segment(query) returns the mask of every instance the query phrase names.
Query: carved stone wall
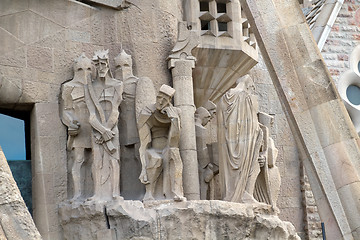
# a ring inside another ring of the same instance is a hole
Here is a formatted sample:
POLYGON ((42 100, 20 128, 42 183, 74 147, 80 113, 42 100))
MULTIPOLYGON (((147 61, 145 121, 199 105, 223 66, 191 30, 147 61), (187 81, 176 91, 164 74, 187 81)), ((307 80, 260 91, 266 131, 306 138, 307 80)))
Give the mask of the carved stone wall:
POLYGON ((281 180, 280 195, 278 199, 277 205, 280 211, 279 217, 283 220, 289 221, 293 223, 300 237, 304 238, 305 234, 303 219, 302 193, 300 187, 300 162, 296 146, 284 113, 267 69, 261 56, 259 53, 259 63, 249 72, 254 81, 256 86, 255 92, 258 97, 259 105, 259 111, 266 112, 274 116, 274 123, 270 131, 271 136, 274 140, 275 144, 279 151, 278 155, 277 164, 279 168, 281 176, 281 180))
POLYGON ((75 1, 61 0, 40 1, 30 0, 0 1, 0 54, 0 108, 7 108, 27 111, 31 113, 31 133, 33 185, 33 210, 35 223, 44 239, 63 239, 59 223, 58 210, 58 204, 67 198, 66 128, 60 122, 58 101, 60 92, 60 85, 64 82, 73 78, 73 62, 83 51, 90 58, 95 50, 110 49, 110 65, 115 67, 113 60, 123 47, 132 55, 134 63, 134 74, 139 77, 146 76, 152 78, 157 89, 164 83, 168 83, 171 76, 167 68, 167 58, 177 39, 177 21, 182 18, 182 1, 133 1, 129 8, 119 11, 96 4, 90 5, 75 1))
MULTIPOLYGON (((66 139, 66 129, 61 123, 59 117, 58 102, 61 84, 65 81, 73 78, 72 66, 74 59, 84 52, 90 58, 95 50, 109 49, 110 66, 115 66, 113 59, 124 48, 132 55, 134 66, 134 75, 140 77, 146 76, 152 79, 157 90, 164 83, 169 84, 171 77, 166 60, 176 41, 178 20, 183 19, 182 0, 163 1, 159 0, 149 1, 133 0, 127 9, 118 11, 97 5, 88 5, 78 2, 63 0, 36 1, 32 0, 14 0, 10 1, 0 1, 0 42, 4 45, 0 46, 0 107, 31 111, 31 133, 33 173, 34 219, 44 239, 63 239, 58 212, 58 204, 67 198, 66 153, 65 147, 66 139)), ((282 181, 280 196, 277 204, 280 209, 280 219, 292 222, 300 235, 304 236, 303 209, 301 204, 300 175, 300 165, 295 143, 263 60, 261 58, 250 74, 255 82, 260 109, 275 116, 274 124, 270 132, 279 151, 277 163, 281 173, 282 181)), ((209 143, 216 141, 216 117, 208 128, 211 136, 209 143)))

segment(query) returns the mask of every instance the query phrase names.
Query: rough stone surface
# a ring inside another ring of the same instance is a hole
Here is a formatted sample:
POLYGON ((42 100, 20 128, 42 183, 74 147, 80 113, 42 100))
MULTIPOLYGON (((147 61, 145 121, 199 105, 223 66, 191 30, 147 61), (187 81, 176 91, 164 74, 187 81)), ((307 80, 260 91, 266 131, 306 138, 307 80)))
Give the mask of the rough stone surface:
POLYGON ((0 190, 0 238, 5 240, 20 239, 18 240, 27 239, 42 239, 40 235, 22 198, 20 192, 12 175, 6 159, 0 146, 0 183, 1 181, 0 190))
POLYGON ((210 201, 187 201, 178 203, 171 201, 163 201, 144 204, 139 201, 117 201, 106 203, 90 203, 77 205, 65 204, 60 207, 61 216, 61 223, 63 227, 65 239, 103 239, 104 235, 100 234, 109 234, 114 240, 119 239, 250 239, 300 239, 297 235, 293 226, 288 222, 281 221, 274 213, 270 205, 257 205, 233 203, 212 200, 210 201), (84 231, 77 231, 81 229, 84 231))
POLYGON ((271 137, 274 138, 276 147, 279 150, 276 164, 279 168, 282 181, 277 205, 280 211, 279 215, 280 219, 287 221, 291 221, 294 225, 300 237, 304 237, 307 231, 304 224, 304 216, 303 207, 301 203, 302 194, 300 186, 301 177, 300 172, 300 161, 295 141, 286 118, 285 114, 281 108, 281 104, 277 95, 276 91, 262 57, 260 53, 259 58, 259 62, 248 74, 253 78, 256 87, 255 92, 259 102, 259 111, 268 113, 274 117, 274 124, 271 125, 270 130, 271 137))
POLYGON ((58 218, 58 204, 71 196, 71 192, 67 193, 66 129, 59 120, 59 96, 62 83, 73 78, 74 72, 72 68, 74 60, 83 52, 90 57, 95 50, 110 49, 109 57, 111 66, 115 67, 114 58, 124 47, 133 55, 135 76, 147 76, 154 79, 157 90, 163 83, 168 83, 171 75, 167 68, 167 58, 176 41, 177 35, 177 21, 182 18, 182 1, 133 1, 129 8, 120 11, 99 5, 95 7, 76 1, 58 0, 43 1, 29 0, 1 1, 0 6, 0 41, 2 45, 0 49, 0 104, 1 108, 25 110, 30 112, 31 138, 31 155, 33 170, 33 188, 34 192, 33 217, 44 239, 62 239, 58 218))
MULTIPOLYGON (((171 74, 167 67, 167 59, 176 42, 177 36, 177 22, 187 14, 182 0, 168 1, 147 1, 133 0, 127 9, 119 11, 98 5, 94 7, 76 1, 58 0, 41 1, 31 0, 15 0, 11 1, 0 1, 0 41, 3 45, 0 49, 0 107, 31 111, 31 131, 34 201, 34 219, 44 239, 63 239, 62 230, 59 225, 58 204, 66 199, 72 197, 72 193, 67 191, 68 187, 66 152, 66 129, 59 120, 58 103, 61 83, 73 78, 74 74, 72 67, 74 59, 83 52, 90 57, 95 50, 110 49, 110 65, 115 66, 113 58, 125 48, 133 59, 134 74, 140 78, 147 76, 154 80, 157 89, 163 84, 171 84, 171 74)), ((278 203, 281 219, 291 221, 301 236, 304 232, 303 212, 301 202, 299 167, 299 156, 286 118, 263 60, 250 72, 257 86, 256 93, 259 99, 261 111, 274 115, 274 124, 269 131, 279 151, 277 164, 283 180, 278 203)), ((215 37, 204 34, 203 43, 211 42, 213 49, 197 50, 198 59, 206 64, 193 73, 198 77, 197 87, 201 90, 194 95, 201 97, 208 95, 218 99, 232 85, 234 81, 254 64, 257 57, 256 48, 245 41, 242 52, 237 49, 238 43, 233 45, 227 37, 215 37), (252 55, 251 64, 243 64, 249 60, 252 55), (219 50, 215 47, 225 47, 219 50), (214 57, 209 58, 210 52, 214 57)), ((244 16, 237 1, 231 1, 238 5, 232 9, 232 28, 235 27, 236 41, 243 38, 240 20, 244 16)), ((210 137, 206 140, 208 144, 216 143, 216 117, 207 129, 210 137)), ((343 67, 344 63, 338 64, 336 60, 338 56, 342 59, 342 49, 335 48, 338 53, 330 55, 330 65, 343 67)), ((113 232, 106 229, 97 235, 110 240, 113 232)), ((353 0, 344 4, 352 5, 354 17, 358 8, 353 0)), ((136 171, 126 171, 134 177, 141 185, 136 171)), ((349 32, 338 37, 353 37, 349 32)), ((128 152, 134 150, 123 147, 120 151, 128 152)), ((355 25, 345 31, 357 31, 355 25)), ((198 21, 198 13, 194 11, 195 20, 198 21)), ((353 18, 340 15, 344 20, 353 18)), ((199 7, 197 1, 193 1, 195 7, 199 7)), ((132 161, 136 161, 136 157, 129 158, 132 161)), ((137 199, 143 199, 140 193, 137 199)))
MULTIPOLYGON (((294 135, 297 141, 307 172, 311 175, 310 182, 314 187, 321 186, 321 188, 313 188, 318 205, 320 216, 329 227, 331 232, 335 236, 340 236, 345 239, 351 239, 356 236, 355 230, 358 226, 350 220, 353 213, 345 208, 345 202, 350 200, 345 193, 336 188, 337 182, 330 175, 330 160, 325 154, 326 141, 314 130, 328 122, 320 116, 315 116, 312 112, 310 116, 311 108, 318 107, 327 102, 329 105, 336 100, 340 111, 336 113, 328 112, 328 115, 338 116, 346 121, 348 117, 338 100, 339 97, 330 78, 329 74, 323 64, 317 67, 319 71, 323 73, 323 80, 327 80, 327 87, 316 79, 312 82, 307 82, 307 79, 300 78, 303 68, 308 63, 315 63, 322 60, 318 51, 313 52, 315 43, 303 23, 304 19, 298 12, 296 8, 297 1, 286 2, 281 0, 275 1, 261 1, 257 2, 243 0, 242 3, 245 11, 248 15, 250 23, 256 27, 254 31, 260 47, 266 59, 266 63, 283 104, 283 108, 286 113, 294 135), (308 89, 315 87, 325 94, 318 100, 308 95, 308 89), (309 51, 296 51, 302 47, 296 48, 299 42, 311 46, 309 51), (286 13, 277 16, 268 13, 277 11, 286 13), (293 35, 292 32, 294 28, 298 28, 298 33, 293 35), (283 11, 285 6, 289 6, 289 11, 283 11), (282 51, 278 46, 287 46, 282 51)), ((344 163, 351 165, 358 160, 357 152, 347 159, 343 159, 344 163)), ((354 138, 354 129, 349 126, 351 133, 339 141, 354 138)), ((338 158, 342 158, 342 152, 336 151, 338 158)), ((354 195, 360 194, 355 190, 354 195)), ((333 148, 335 143, 330 143, 333 148)), ((355 175, 350 177, 359 177, 355 175)))

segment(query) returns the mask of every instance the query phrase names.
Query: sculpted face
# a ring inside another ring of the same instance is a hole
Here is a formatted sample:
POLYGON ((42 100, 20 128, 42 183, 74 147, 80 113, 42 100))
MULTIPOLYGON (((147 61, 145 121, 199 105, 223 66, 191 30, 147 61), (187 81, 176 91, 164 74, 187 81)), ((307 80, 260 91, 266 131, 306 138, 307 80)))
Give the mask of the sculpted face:
POLYGON ((171 99, 171 97, 163 93, 159 92, 159 93, 156 98, 156 109, 160 111, 161 110, 170 105, 171 99))
POLYGON ((211 120, 211 116, 212 115, 209 114, 205 115, 202 119, 202 126, 208 125, 206 124, 211 120))
POLYGON ((98 59, 100 60, 95 61, 95 66, 98 72, 100 78, 101 77, 105 77, 109 70, 109 69, 108 65, 107 60, 103 59, 98 59))
POLYGON ((251 80, 253 79, 249 79, 246 83, 246 88, 249 93, 254 93, 255 91, 255 85, 253 81, 251 80))
POLYGON ((208 110, 210 114, 209 121, 213 119, 216 114, 216 108, 212 108, 214 109, 208 109, 208 110))

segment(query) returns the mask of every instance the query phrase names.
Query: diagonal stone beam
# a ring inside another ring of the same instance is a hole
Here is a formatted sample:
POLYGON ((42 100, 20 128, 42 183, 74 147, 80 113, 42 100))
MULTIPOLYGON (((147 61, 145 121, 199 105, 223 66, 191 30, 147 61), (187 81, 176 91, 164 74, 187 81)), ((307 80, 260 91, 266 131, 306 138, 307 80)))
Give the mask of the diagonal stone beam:
POLYGON ((360 162, 359 139, 332 80, 299 6, 297 0, 240 0, 251 25, 275 87, 293 134, 297 142, 300 155, 304 163, 317 204, 320 216, 326 227, 326 234, 329 239, 360 239, 360 180, 359 176, 360 162))
POLYGON ((14 239, 23 240, 32 239, 36 240, 38 239, 42 239, 24 202, 21 195, 19 190, 13 177, 4 154, 0 146, 0 239, 14 239))

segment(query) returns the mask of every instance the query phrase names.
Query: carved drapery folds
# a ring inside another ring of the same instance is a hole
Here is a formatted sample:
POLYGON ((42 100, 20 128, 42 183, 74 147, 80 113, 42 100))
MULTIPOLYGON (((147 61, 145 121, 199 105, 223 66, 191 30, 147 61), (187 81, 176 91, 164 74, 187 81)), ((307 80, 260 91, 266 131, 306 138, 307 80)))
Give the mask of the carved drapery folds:
POLYGON ((119 133, 117 125, 118 121, 119 113, 118 109, 122 100, 123 86, 122 82, 113 78, 110 69, 108 55, 108 51, 96 51, 91 62, 84 54, 78 58, 74 66, 74 78, 68 82, 64 83, 62 87, 61 116, 63 123, 68 127, 68 139, 67 148, 73 188, 73 195, 72 200, 78 200, 82 198, 90 197, 89 200, 106 200, 114 198, 120 198, 119 177, 120 170, 119 137, 119 133), (84 164, 88 165, 83 172, 81 169, 84 164), (95 75, 91 75, 94 68, 95 75))
MULTIPOLYGON (((170 86, 162 85, 156 97, 156 102, 144 107, 138 116, 138 125, 140 140, 140 145, 139 152, 142 165, 142 171, 140 177, 141 182, 146 185, 146 193, 143 200, 168 199, 172 199, 179 201, 186 199, 183 197, 182 174, 183 165, 179 150, 179 145, 181 124, 180 117, 180 110, 171 104, 171 100, 175 92, 170 86)), ((151 80, 146 82, 151 85, 151 80)))
POLYGON ((83 54, 74 63, 74 78, 62 85, 61 117, 68 130, 67 147, 71 194, 70 202, 92 200, 97 201, 123 199, 120 195, 120 188, 128 187, 127 199, 154 200, 171 199, 177 201, 202 199, 206 200, 217 199, 236 202, 262 202, 275 207, 280 184, 279 172, 275 164, 277 152, 269 133, 272 117, 264 113, 259 113, 257 99, 253 94, 254 84, 248 75, 239 79, 236 87, 228 91, 217 104, 209 101, 195 111, 192 88, 192 79, 191 75, 195 60, 191 55, 191 50, 196 44, 196 39, 190 39, 192 34, 182 22, 179 28, 188 33, 180 34, 179 43, 170 56, 169 67, 172 69, 174 88, 164 84, 157 92, 151 79, 144 77, 139 78, 134 76, 132 70, 132 59, 124 50, 115 58, 116 70, 116 79, 111 75, 107 51, 97 51, 91 61, 83 54), (206 126, 217 113, 217 143, 210 143, 206 126), (139 169, 135 171, 128 171, 135 165, 127 165, 120 171, 121 159, 131 159, 138 163, 139 169), (132 179, 121 186, 120 172, 125 173, 124 179, 132 179), (142 184, 143 188, 130 188, 135 180, 142 184), (171 105, 173 96, 175 104, 171 105))
POLYGON ((269 136, 269 128, 272 117, 263 113, 258 113, 258 103, 256 98, 253 94, 254 88, 254 83, 248 74, 237 81, 237 86, 226 92, 218 103, 217 113, 218 129, 219 167, 219 171, 221 198, 226 201, 252 203, 261 202, 275 206, 280 183, 279 173, 275 165, 277 154, 277 150, 274 145, 273 141, 269 136))

